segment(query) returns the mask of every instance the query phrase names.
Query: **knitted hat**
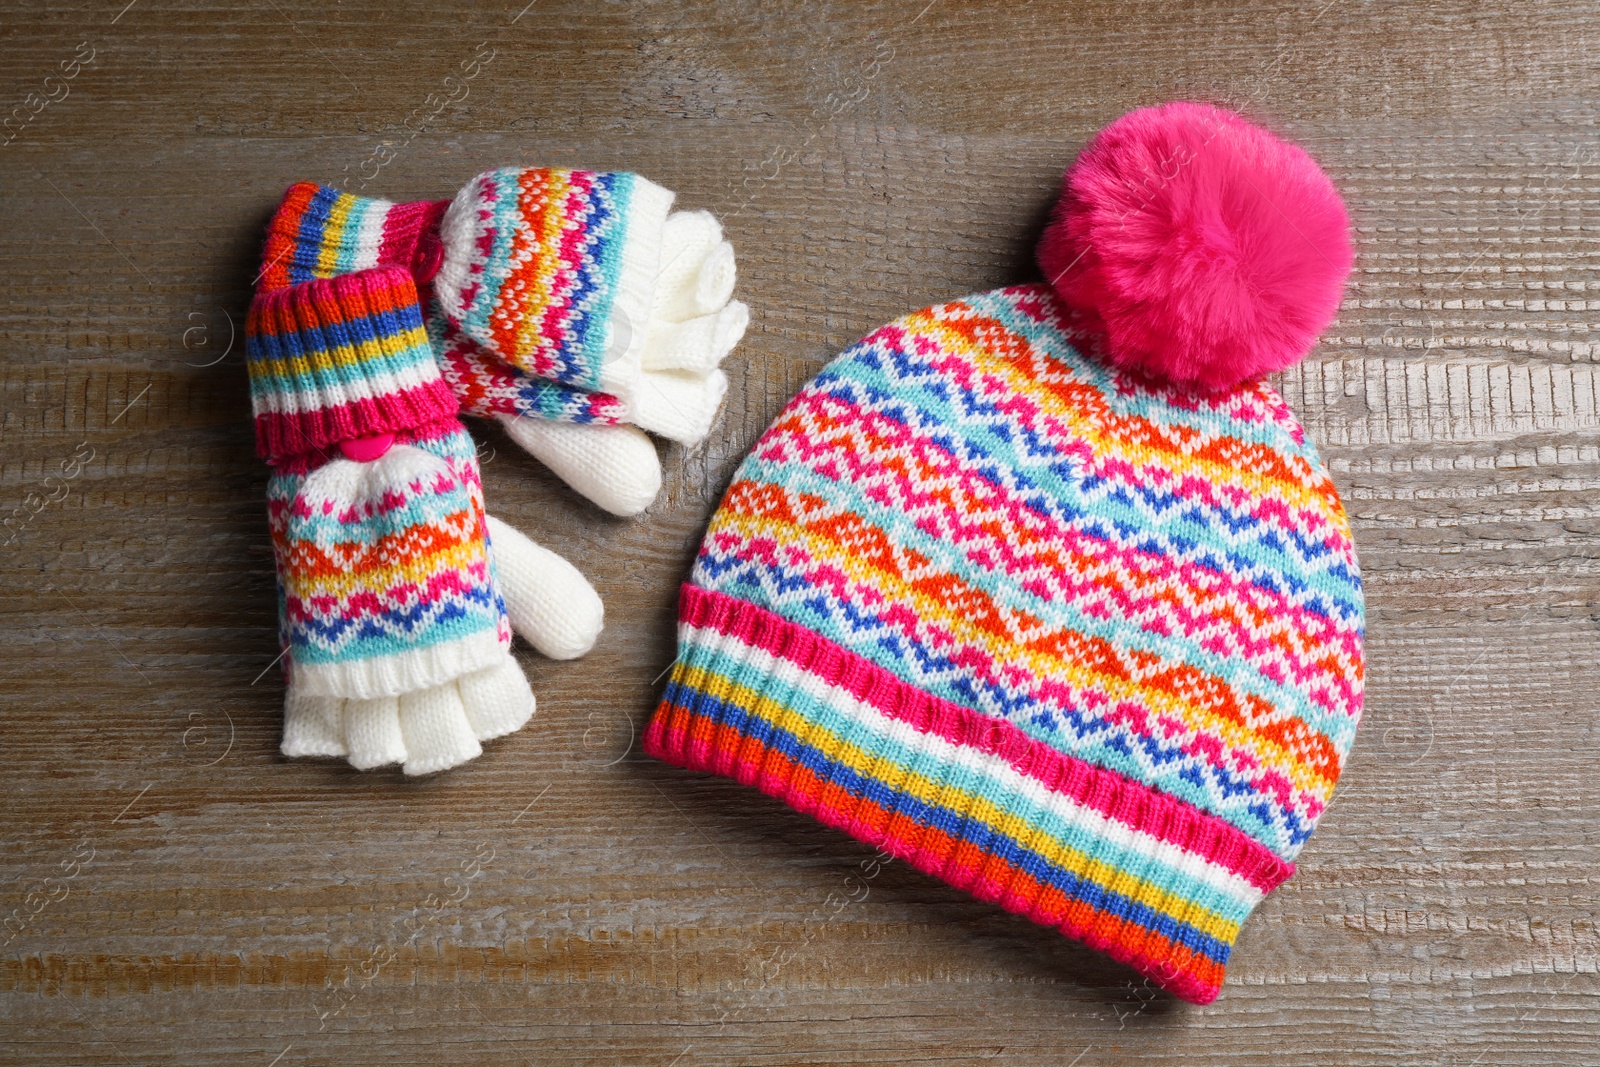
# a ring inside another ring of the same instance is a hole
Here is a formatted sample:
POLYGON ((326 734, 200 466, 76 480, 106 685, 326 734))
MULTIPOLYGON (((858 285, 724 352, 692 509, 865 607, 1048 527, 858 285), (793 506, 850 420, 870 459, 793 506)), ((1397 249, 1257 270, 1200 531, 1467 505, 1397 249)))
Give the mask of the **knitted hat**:
POLYGON ((1330 184, 1305 154, 1229 114, 1193 104, 1126 115, 1084 151, 1040 250, 1053 284, 1019 285, 925 309, 879 329, 843 352, 792 401, 742 464, 712 521, 679 603, 679 655, 644 744, 670 763, 733 777, 950 883, 1125 961, 1176 995, 1202 1004, 1216 997, 1240 924, 1285 879, 1329 799, 1360 717, 1363 606, 1354 546, 1335 488, 1293 414, 1258 372, 1301 356, 1331 315, 1350 260, 1346 219, 1330 184), (1207 345, 1229 323, 1244 323, 1244 340, 1207 345), (1287 225, 1307 235, 1297 247, 1277 232, 1287 225))

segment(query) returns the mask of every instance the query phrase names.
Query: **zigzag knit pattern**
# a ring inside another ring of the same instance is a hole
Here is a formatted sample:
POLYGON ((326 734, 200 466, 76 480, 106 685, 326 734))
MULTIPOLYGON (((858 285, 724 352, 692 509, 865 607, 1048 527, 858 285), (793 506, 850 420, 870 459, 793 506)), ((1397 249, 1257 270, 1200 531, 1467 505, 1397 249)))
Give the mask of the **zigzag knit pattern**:
POLYGON ((474 443, 458 422, 452 430, 417 438, 369 464, 337 459, 310 472, 281 473, 269 481, 268 512, 277 567, 281 636, 295 684, 307 694, 368 699, 416 691, 498 663, 510 647, 511 633, 504 605, 493 579, 482 490, 474 443))
MULTIPOLYGON (((631 248, 646 241, 630 223, 630 206, 639 180, 630 173, 577 171, 541 168, 505 168, 480 174, 456 197, 442 224, 446 261, 436 282, 444 309, 461 331, 499 357, 530 374, 581 389, 596 390, 615 326, 614 317, 631 248)), ((654 278, 654 248, 650 249, 646 277, 654 278)), ((642 315, 633 326, 644 328, 642 315)))
POLYGON ((677 764, 735 776, 961 887, 1123 959, 1178 995, 1203 1003, 1215 998, 1240 923, 1285 877, 1328 801, 1360 720, 1363 606, 1355 551, 1335 488, 1286 404, 1264 383, 1201 397, 1119 375, 1079 354, 1054 293, 1041 284, 1001 290, 912 314, 854 344, 799 393, 742 464, 710 526, 680 606, 680 657, 646 739, 647 751, 677 764))
POLYGON ((483 417, 529 417, 558 422, 616 425, 627 420, 623 401, 611 394, 582 390, 534 376, 485 352, 480 346, 453 327, 443 315, 434 310, 428 318, 428 329, 441 373, 467 414, 483 417))

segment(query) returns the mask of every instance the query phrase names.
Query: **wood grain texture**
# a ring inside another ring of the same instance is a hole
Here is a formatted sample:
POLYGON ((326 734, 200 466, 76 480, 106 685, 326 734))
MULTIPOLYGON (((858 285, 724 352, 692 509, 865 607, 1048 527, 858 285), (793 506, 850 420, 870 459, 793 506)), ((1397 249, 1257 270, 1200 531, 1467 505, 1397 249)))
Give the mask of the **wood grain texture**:
POLYGON ((63 498, 46 502, 0 555, 0 757, 6 770, 0 913, 0 1059, 9 1064, 1600 1064, 1600 37, 1594 4, 1334 1, 1313 3, 0 3, 1 89, 27 115, 63 62, 93 52, 0 152, 0 516, 58 494, 62 460, 83 459, 63 498), (1323 447, 1353 517, 1369 593, 1369 693, 1365 728, 1299 874, 1258 911, 1241 936, 1222 999, 1203 1010, 1155 993, 1128 971, 894 863, 845 904, 866 849, 732 783, 684 774, 642 758, 635 741, 671 656, 675 589, 735 463, 792 392, 849 341, 906 310, 1031 277, 1031 249, 1061 170, 1095 128, 1135 105, 1201 95, 1268 115, 1325 163, 1359 226, 1359 265, 1339 320, 1283 391, 1323 447), (265 469, 254 459, 237 342, 261 226, 288 182, 369 172, 379 148, 394 154, 367 190, 399 199, 445 196, 474 172, 500 162, 634 169, 719 214, 737 250, 752 329, 731 363, 732 393, 714 439, 695 452, 666 448, 666 492, 643 519, 604 518, 492 432, 484 479, 494 511, 575 562, 595 580, 609 627, 594 653, 575 664, 521 655, 541 701, 525 730, 433 781, 275 755, 281 698, 264 518, 265 469), (463 101, 420 121, 430 94, 481 41, 496 53, 463 101))

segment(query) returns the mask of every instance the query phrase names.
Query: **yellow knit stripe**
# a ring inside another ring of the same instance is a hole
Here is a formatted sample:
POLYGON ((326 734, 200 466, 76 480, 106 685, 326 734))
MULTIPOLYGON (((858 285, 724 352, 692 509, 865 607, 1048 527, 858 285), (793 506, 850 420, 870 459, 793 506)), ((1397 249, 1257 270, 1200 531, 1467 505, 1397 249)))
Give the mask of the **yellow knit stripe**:
POLYGON ((382 596, 403 585, 413 585, 424 590, 432 577, 454 570, 464 570, 487 563, 483 544, 474 537, 455 541, 435 551, 411 554, 398 558, 369 560, 364 558, 355 566, 324 574, 309 573, 297 568, 292 547, 282 569, 286 584, 292 593, 302 599, 317 597, 334 597, 344 600, 359 593, 372 592, 382 596))
POLYGON ((364 340, 354 345, 340 345, 286 358, 265 357, 255 360, 252 366, 258 377, 287 378, 310 376, 315 371, 331 367, 344 369, 357 367, 393 355, 411 355, 428 344, 425 328, 418 326, 364 340))
POLYGON ((320 277, 333 277, 340 269, 339 257, 345 231, 356 197, 341 193, 336 199, 330 211, 327 225, 323 229, 322 243, 318 255, 317 271, 320 277))

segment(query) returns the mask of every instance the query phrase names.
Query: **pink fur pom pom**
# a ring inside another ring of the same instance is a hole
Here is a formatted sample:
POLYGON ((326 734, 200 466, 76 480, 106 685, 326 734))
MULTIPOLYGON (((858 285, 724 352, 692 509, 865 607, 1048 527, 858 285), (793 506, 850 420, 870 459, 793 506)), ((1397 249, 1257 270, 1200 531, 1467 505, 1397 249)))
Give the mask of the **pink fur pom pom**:
POLYGON ((1133 111, 1104 128, 1089 144, 1063 179, 1063 193, 1038 246, 1038 262, 1058 294, 1104 341, 1104 354, 1115 366, 1184 386, 1216 391, 1294 365, 1336 315, 1353 256, 1348 217, 1334 185, 1307 153, 1231 112, 1203 104, 1180 102, 1133 111))

